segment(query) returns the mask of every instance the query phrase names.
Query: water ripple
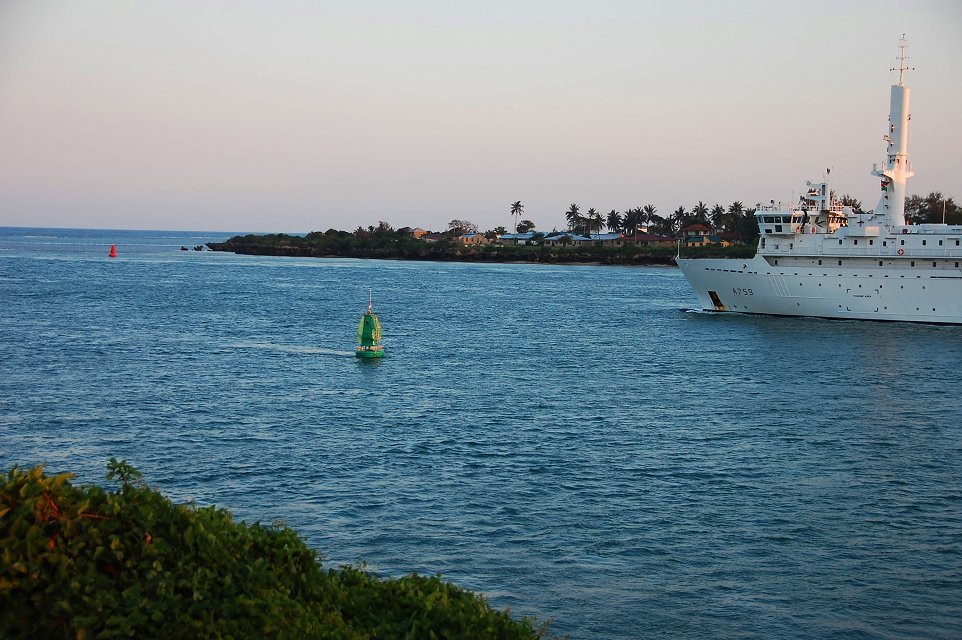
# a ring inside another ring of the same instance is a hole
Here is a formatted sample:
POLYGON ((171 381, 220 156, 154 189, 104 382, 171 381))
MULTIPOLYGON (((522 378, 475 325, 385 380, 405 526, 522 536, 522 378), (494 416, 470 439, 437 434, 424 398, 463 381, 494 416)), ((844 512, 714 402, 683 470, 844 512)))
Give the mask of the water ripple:
POLYGON ((0 236, 0 463, 74 470, 83 482, 102 482, 107 458, 126 457, 171 498, 225 506, 245 521, 282 521, 300 531, 333 564, 362 561, 385 575, 438 572, 520 613, 555 619, 554 629, 576 638, 956 637, 962 622, 962 395, 955 368, 962 357, 962 330, 951 328, 745 317, 687 312, 688 289, 674 269, 455 264, 260 258, 176 251, 201 239, 128 236, 121 260, 110 264, 101 250, 110 240, 96 235, 59 243, 0 236), (386 330, 387 359, 372 364, 352 358, 354 330, 371 286, 386 330))

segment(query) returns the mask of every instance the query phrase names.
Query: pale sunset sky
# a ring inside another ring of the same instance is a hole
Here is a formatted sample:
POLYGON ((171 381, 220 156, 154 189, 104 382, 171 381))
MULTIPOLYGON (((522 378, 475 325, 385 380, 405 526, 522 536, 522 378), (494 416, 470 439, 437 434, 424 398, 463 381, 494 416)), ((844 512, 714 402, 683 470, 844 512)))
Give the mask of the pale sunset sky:
POLYGON ((539 229, 562 228, 571 202, 606 213, 651 203, 665 216, 681 204, 788 201, 831 166, 835 191, 855 195, 870 209, 878 199, 878 180, 868 173, 881 156, 899 36, 909 37, 911 103, 910 152, 917 176, 909 181, 909 194, 940 190, 962 201, 962 1, 721 1, 559 0, 460 2, 443 1, 171 0, 0 0, 0 226, 303 232, 378 224, 444 229, 452 218, 473 220, 482 230, 511 225, 510 204, 519 199, 539 229))

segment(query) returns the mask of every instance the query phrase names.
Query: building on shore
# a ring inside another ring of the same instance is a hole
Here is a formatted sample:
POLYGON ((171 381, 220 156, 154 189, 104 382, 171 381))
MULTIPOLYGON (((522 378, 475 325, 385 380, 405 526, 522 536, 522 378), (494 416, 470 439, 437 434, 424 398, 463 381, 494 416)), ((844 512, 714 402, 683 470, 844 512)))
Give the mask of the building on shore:
POLYGON ((459 236, 455 239, 457 242, 466 246, 477 246, 489 244, 491 241, 482 234, 478 233, 466 233, 459 236))
POLYGON ((509 233, 501 235, 498 239, 497 242, 504 245, 525 245, 531 243, 534 237, 537 232, 531 231, 523 233, 509 233))
POLYGON ((645 246, 672 246, 676 244, 676 240, 670 237, 652 233, 639 233, 627 239, 633 244, 645 246))

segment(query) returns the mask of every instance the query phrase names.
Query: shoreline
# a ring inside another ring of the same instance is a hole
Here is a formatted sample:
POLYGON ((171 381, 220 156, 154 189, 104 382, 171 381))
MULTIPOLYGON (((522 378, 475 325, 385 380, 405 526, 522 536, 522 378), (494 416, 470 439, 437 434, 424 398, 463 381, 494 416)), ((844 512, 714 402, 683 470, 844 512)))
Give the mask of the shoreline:
POLYGON ((466 263, 483 264, 531 264, 585 266, 635 266, 677 268, 673 255, 669 257, 646 255, 625 261, 564 259, 560 256, 543 256, 544 259, 520 259, 516 258, 504 259, 477 254, 447 255, 366 255, 353 253, 349 255, 282 250, 273 251, 265 250, 246 250, 242 248, 225 248, 212 245, 221 245, 226 243, 206 243, 212 251, 233 253, 239 255, 282 257, 302 257, 324 259, 350 259, 466 263))
MULTIPOLYGON (((246 255, 289 257, 376 259, 499 264, 552 264, 598 266, 653 266, 676 267, 677 246, 644 247, 636 245, 608 246, 484 245, 468 246, 447 242, 429 243, 408 238, 388 237, 357 239, 332 238, 319 234, 315 236, 258 235, 236 236, 224 242, 209 242, 205 244, 210 250, 246 255)), ((684 257, 726 257, 743 259, 755 254, 755 248, 744 245, 734 245, 727 247, 686 248, 684 257)))

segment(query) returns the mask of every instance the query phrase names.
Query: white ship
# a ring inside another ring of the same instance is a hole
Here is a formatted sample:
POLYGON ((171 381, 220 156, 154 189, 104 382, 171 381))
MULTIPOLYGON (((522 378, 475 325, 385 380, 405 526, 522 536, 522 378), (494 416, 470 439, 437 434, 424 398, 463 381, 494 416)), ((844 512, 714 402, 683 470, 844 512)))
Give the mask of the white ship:
POLYGON ((899 83, 892 86, 885 163, 874 166, 872 174, 881 178, 881 197, 874 211, 859 213, 834 201, 827 177, 820 182, 807 182, 807 190, 795 207, 761 206, 755 214, 760 233, 756 255, 750 259, 676 259, 704 310, 758 314, 953 324, 962 324, 962 226, 941 224, 906 225, 904 210, 907 179, 913 175, 908 153, 909 89, 903 83, 906 74, 905 37, 899 42, 899 83))

